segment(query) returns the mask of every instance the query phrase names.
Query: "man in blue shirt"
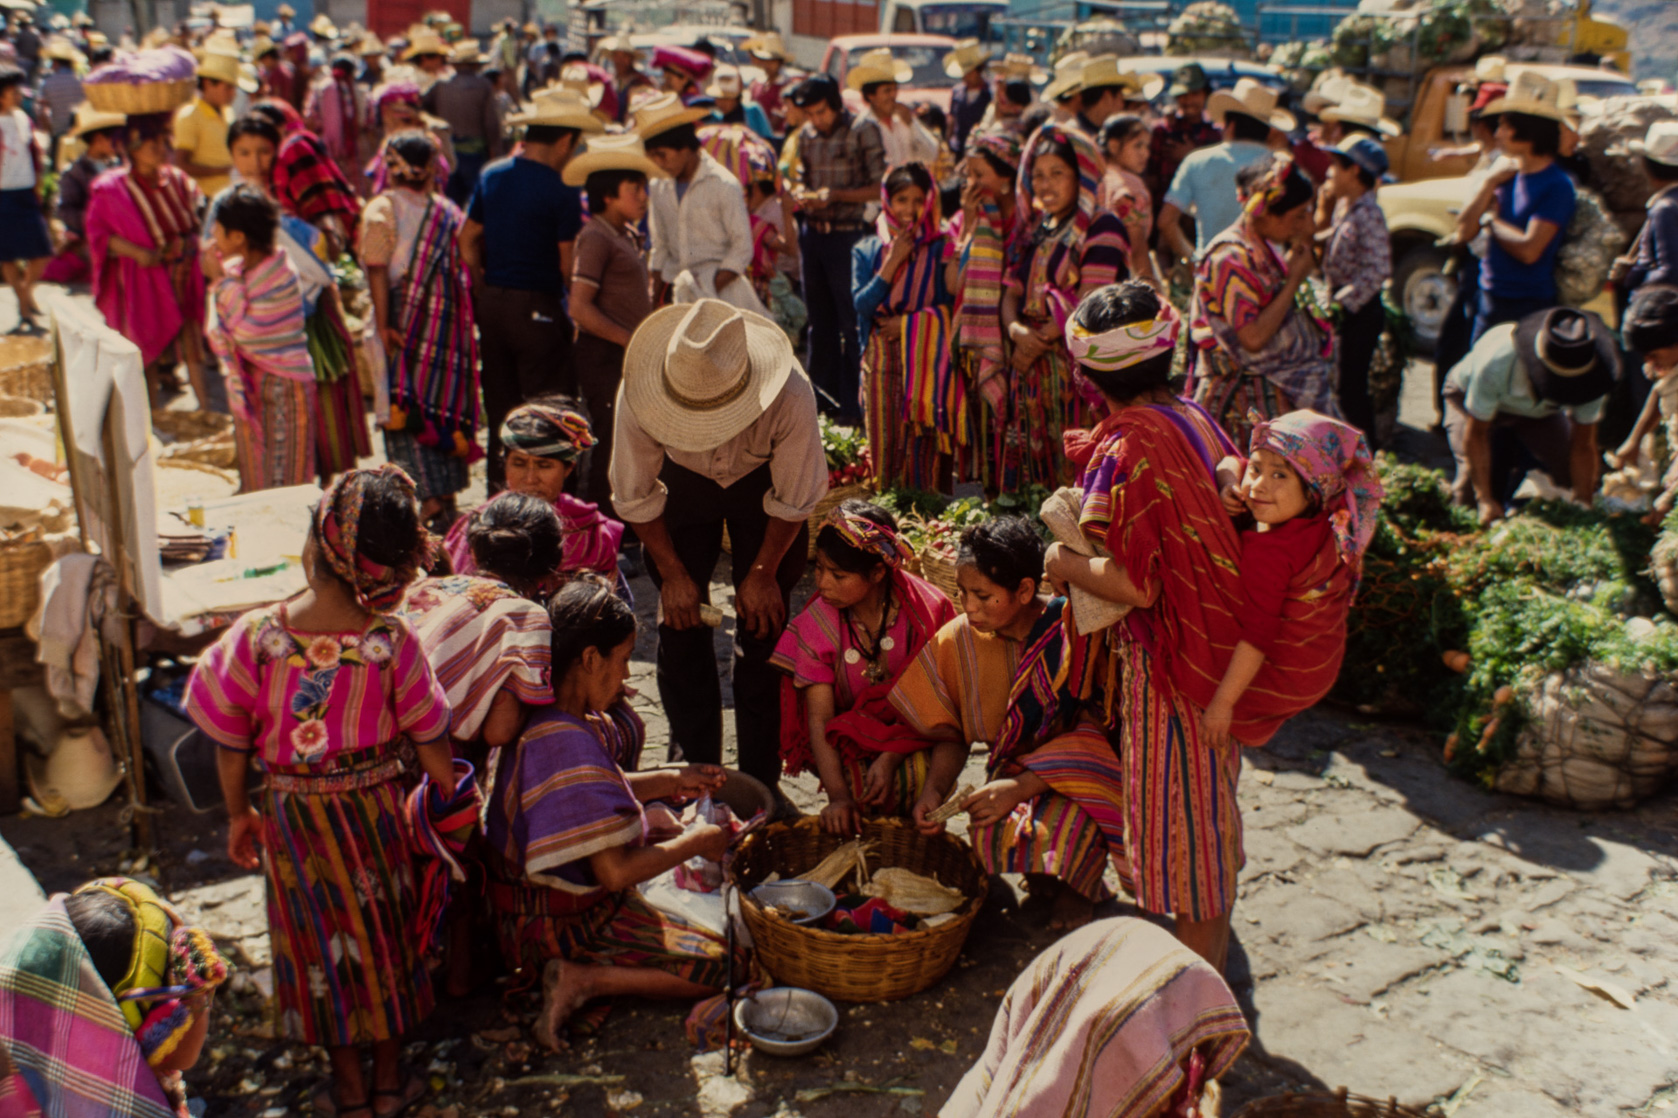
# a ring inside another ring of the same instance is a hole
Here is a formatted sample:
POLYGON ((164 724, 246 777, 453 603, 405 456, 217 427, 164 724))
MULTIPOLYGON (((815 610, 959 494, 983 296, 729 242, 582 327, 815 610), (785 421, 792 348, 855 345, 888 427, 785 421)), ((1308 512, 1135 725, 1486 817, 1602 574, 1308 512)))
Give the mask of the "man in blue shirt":
POLYGON ((1490 174, 1460 220, 1464 231, 1472 234, 1489 214, 1489 245, 1480 272, 1480 294, 1472 336, 1477 340, 1493 325, 1516 320, 1556 304, 1555 261, 1565 231, 1573 215, 1576 198, 1573 182, 1556 161, 1567 116, 1564 106, 1571 98, 1571 83, 1550 81, 1533 71, 1522 71, 1504 96, 1486 107, 1486 113, 1500 115, 1497 137, 1503 152, 1518 164, 1490 174))
POLYGON ((1208 101, 1210 119, 1223 128, 1224 142, 1191 152, 1178 167, 1166 194, 1157 222, 1161 241, 1175 252, 1179 259, 1193 259, 1214 238, 1240 217, 1243 209, 1236 188, 1236 175, 1242 169, 1269 154, 1268 141, 1272 128, 1291 133, 1297 123, 1291 114, 1278 108, 1277 94, 1252 78, 1241 78, 1232 91, 1216 91, 1208 101), (1184 213, 1193 213, 1196 225, 1196 243, 1191 247, 1179 221, 1184 213))
POLYGON ((490 494, 504 487, 504 465, 499 429, 508 412, 534 397, 553 392, 575 393, 578 387, 570 356, 573 329, 565 307, 565 278, 571 271, 571 247, 582 224, 581 191, 563 184, 560 171, 573 154, 582 133, 601 133, 605 128, 580 95, 566 88, 539 90, 530 111, 510 119, 527 127, 521 153, 486 166, 471 196, 460 247, 474 278, 474 312, 480 335, 481 380, 488 433, 488 473, 490 494))
POLYGON ((993 99, 986 74, 991 52, 976 39, 960 41, 946 56, 945 65, 946 74, 960 82, 951 94, 949 110, 949 148, 958 160, 963 156, 967 138, 983 119, 993 99))

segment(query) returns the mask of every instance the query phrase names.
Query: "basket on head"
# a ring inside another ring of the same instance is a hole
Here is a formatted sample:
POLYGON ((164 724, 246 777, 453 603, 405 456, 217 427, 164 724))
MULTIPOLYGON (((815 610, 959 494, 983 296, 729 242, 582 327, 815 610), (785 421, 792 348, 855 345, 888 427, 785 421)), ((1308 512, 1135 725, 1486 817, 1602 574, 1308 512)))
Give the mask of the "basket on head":
POLYGON ((54 393, 51 373, 52 345, 49 339, 43 337, 12 336, 0 338, 0 395, 19 397, 46 403, 53 401, 54 393))
POLYGON ((1250 1102, 1234 1113, 1231 1118, 1426 1118, 1422 1111, 1403 1106, 1392 1098, 1383 1101, 1352 1094, 1344 1087, 1335 1092, 1287 1093, 1250 1102))
POLYGON ((947 834, 923 836, 909 820, 890 818, 865 820, 862 838, 879 844, 869 859, 870 868, 901 867, 938 880, 970 897, 948 922, 900 934, 844 934, 797 924, 751 899, 750 890, 774 872, 786 880, 807 872, 846 841, 821 829, 817 818, 807 817, 795 822, 773 824, 744 838, 732 860, 731 879, 739 890, 743 917, 752 934, 760 962, 780 984, 810 989, 841 1002, 873 1002, 904 998, 932 986, 951 969, 989 889, 989 878, 966 842, 947 834))
POLYGON ((138 83, 111 82, 83 84, 83 95, 99 111, 121 113, 131 116, 172 112, 193 99, 197 79, 187 78, 175 80, 138 83))

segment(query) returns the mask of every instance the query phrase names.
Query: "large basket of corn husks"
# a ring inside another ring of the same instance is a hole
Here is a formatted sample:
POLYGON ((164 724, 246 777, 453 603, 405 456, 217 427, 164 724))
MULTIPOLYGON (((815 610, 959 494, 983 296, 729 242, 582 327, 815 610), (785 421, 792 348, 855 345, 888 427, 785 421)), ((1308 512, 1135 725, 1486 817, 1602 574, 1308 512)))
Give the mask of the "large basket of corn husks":
POLYGON ((741 909, 761 962, 778 984, 808 988, 840 1002, 876 1002, 908 997, 938 982, 954 964, 988 890, 988 876, 965 841, 948 834, 924 835, 908 819, 867 819, 859 839, 849 841, 821 829, 818 818, 806 817, 795 822, 770 825, 742 840, 732 863, 732 881, 740 890, 741 909), (877 920, 885 910, 901 914, 885 918, 897 924, 891 931, 833 930, 845 926, 839 911, 827 925, 798 923, 796 913, 784 913, 751 897, 751 890, 770 879, 819 881, 842 899, 876 899, 890 906, 866 905, 877 920))

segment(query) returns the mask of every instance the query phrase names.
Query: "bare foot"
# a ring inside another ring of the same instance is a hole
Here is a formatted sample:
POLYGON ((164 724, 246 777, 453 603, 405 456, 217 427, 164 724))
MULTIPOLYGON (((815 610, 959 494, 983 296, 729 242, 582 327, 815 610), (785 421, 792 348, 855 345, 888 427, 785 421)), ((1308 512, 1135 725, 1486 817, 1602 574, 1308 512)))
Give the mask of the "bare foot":
POLYGON ((1071 931, 1084 926, 1092 921, 1094 914, 1094 903, 1071 887, 1063 885, 1053 904, 1048 928, 1057 931, 1071 931))
POLYGON ((590 968, 573 964, 568 966, 561 958, 548 961, 543 974, 543 1004, 533 1031, 538 1042, 549 1051, 558 1052, 567 1046, 559 1033, 566 1021, 590 996, 590 968))

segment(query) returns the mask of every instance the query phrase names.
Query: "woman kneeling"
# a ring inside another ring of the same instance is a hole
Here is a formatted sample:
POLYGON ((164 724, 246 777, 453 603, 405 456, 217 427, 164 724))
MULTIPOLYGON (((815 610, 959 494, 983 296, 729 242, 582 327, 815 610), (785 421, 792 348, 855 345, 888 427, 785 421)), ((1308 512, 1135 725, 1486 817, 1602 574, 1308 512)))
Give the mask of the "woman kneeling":
POLYGON ((726 775, 718 766, 696 765, 645 773, 635 773, 645 729, 626 701, 625 683, 636 634, 635 615, 602 578, 588 574, 562 588, 550 607, 555 704, 532 715, 520 740, 491 754, 484 824, 489 846, 490 898, 508 965, 528 974, 543 968, 544 1004, 535 1035, 548 1049, 560 1048, 559 1030, 569 1015, 592 998, 619 995, 697 999, 716 993, 727 981, 728 957, 723 937, 651 906, 634 887, 696 857, 720 861, 731 836, 709 822, 681 829, 667 811, 649 812, 642 805, 661 798, 697 796, 720 788, 726 775))

